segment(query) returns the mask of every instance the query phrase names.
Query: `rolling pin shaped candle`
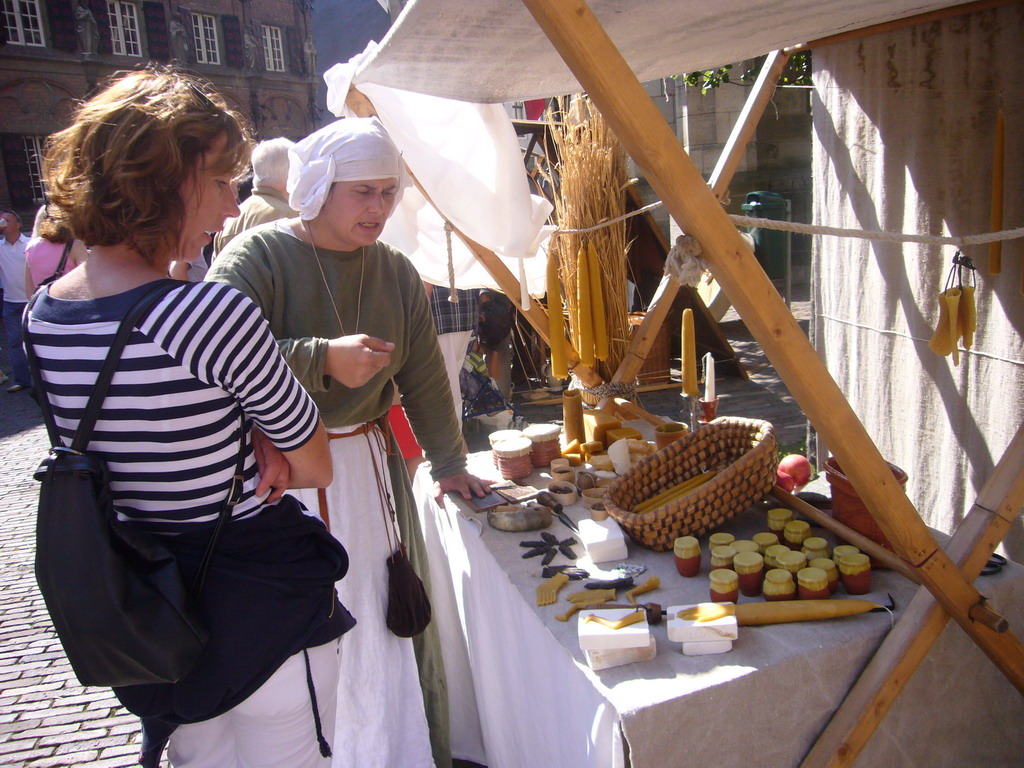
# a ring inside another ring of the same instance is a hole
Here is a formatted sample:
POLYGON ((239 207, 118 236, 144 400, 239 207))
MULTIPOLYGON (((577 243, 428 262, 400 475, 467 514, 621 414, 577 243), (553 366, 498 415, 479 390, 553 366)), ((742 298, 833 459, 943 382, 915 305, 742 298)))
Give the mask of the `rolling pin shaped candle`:
POLYGON ((677 617, 688 620, 711 621, 724 615, 734 615, 741 626, 752 626, 798 622, 837 618, 875 611, 891 610, 889 608, 870 601, 859 599, 821 599, 819 600, 799 600, 777 603, 740 603, 736 604, 704 603, 679 612, 677 617))

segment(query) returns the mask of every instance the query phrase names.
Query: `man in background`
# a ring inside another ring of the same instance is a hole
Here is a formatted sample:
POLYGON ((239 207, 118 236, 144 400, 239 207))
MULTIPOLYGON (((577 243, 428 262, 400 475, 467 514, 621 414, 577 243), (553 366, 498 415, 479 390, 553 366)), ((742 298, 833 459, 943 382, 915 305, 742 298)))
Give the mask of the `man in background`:
POLYGON ((221 232, 216 235, 214 242, 214 258, 238 234, 257 225, 284 218, 294 218, 299 214, 288 206, 286 188, 289 164, 288 151, 295 144, 286 138, 276 138, 261 142, 254 148, 251 158, 253 173, 253 193, 240 204, 240 216, 227 220, 221 232))
POLYGON ((3 291, 3 317, 8 353, 12 368, 13 384, 5 391, 13 393, 28 389, 32 383, 22 341, 22 317, 27 301, 25 290, 25 248, 30 240, 21 233, 21 218, 15 211, 5 210, 0 213, 0 287, 3 291))

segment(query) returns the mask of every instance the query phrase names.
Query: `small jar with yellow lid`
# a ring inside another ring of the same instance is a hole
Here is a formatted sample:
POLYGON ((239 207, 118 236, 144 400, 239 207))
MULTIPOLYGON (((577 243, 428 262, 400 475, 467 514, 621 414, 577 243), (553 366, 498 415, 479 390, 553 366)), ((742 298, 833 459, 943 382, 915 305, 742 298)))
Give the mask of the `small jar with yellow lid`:
POLYGON ((801 550, 805 555, 809 561, 816 558, 828 558, 830 554, 827 540, 821 537, 811 536, 804 540, 801 550))
POLYGON ((768 570, 779 567, 777 558, 780 554, 793 551, 783 544, 775 544, 767 547, 764 554, 765 569, 768 570))
POLYGON ((531 453, 532 441, 525 437, 507 439, 495 444, 492 449, 492 453, 496 457, 498 469, 503 479, 510 480, 520 479, 531 474, 532 470, 531 453))
POLYGON ((788 571, 780 569, 771 569, 765 573, 762 591, 765 601, 773 601, 792 600, 796 598, 796 585, 793 578, 793 574, 788 571))
POLYGON ((733 569, 738 575, 740 592, 745 596, 752 597, 761 595, 764 568, 763 563, 763 557, 755 551, 741 551, 736 554, 733 560, 733 569))
POLYGON ((806 567, 797 572, 798 598, 804 600, 827 599, 830 595, 826 571, 816 567, 806 567))
POLYGON ((861 552, 856 546, 845 544, 838 545, 833 549, 832 558, 837 565, 842 557, 849 554, 857 554, 861 552))
POLYGON ((783 541, 791 550, 800 551, 805 540, 810 537, 810 525, 806 521, 800 520, 791 520, 785 524, 783 531, 783 541))
POLYGON ((715 547, 732 545, 731 544, 735 539, 734 534, 723 532, 717 532, 710 535, 708 539, 709 550, 715 547))
POLYGON ((795 578, 799 571, 807 566, 807 560, 803 552, 792 551, 779 553, 776 557, 776 563, 778 568, 789 571, 795 578))
POLYGON ((732 568, 736 550, 730 546, 721 546, 713 547, 710 552, 710 566, 712 571, 723 568, 732 568))
POLYGON ((776 533, 779 536, 781 541, 785 524, 793 519, 794 515, 793 511, 787 508, 776 508, 768 511, 767 516, 767 523, 769 531, 776 533))
POLYGON ((729 544, 737 553, 744 552, 756 552, 760 553, 758 545, 754 541, 745 539, 738 539, 729 544))
POLYGON ((843 555, 837 565, 843 585, 848 594, 855 595, 865 594, 871 591, 871 563, 868 555, 861 553, 843 555))
POLYGON ((779 539, 778 534, 768 531, 764 532, 760 532, 753 535, 752 539, 758 546, 758 550, 760 554, 764 555, 768 547, 779 544, 779 539))
POLYGON ((688 577, 696 576, 699 572, 701 563, 701 551, 700 544, 697 538, 692 536, 684 536, 675 539, 673 550, 676 569, 681 576, 688 577))
POLYGON ((837 591, 839 582, 839 575, 837 567, 834 561, 828 558, 816 558, 808 561, 808 567, 814 567, 822 569, 826 574, 828 581, 829 594, 833 594, 837 591))
POLYGON ((738 575, 734 570, 727 568, 721 568, 713 571, 709 574, 710 586, 709 595, 711 602, 737 602, 739 595, 739 580, 738 575))

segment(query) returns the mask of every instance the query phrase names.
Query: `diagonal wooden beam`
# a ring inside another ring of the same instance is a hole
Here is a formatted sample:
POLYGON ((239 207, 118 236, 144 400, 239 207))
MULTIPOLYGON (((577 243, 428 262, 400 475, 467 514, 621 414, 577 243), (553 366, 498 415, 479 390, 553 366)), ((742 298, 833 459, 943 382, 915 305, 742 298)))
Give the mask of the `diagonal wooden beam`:
POLYGON ((970 610, 984 600, 937 544, 898 483, 874 443, 777 292, 607 34, 583 0, 522 0, 665 204, 682 227, 700 241, 706 261, 754 336, 818 432, 825 437, 871 514, 901 557, 918 569, 923 583, 954 619, 995 662, 1018 689, 1024 692, 1024 647, 1011 632, 998 633, 970 619, 970 610))
MULTIPOLYGON (((772 97, 779 78, 790 55, 780 51, 773 51, 765 63, 723 150, 709 183, 716 197, 722 199, 740 163, 755 129, 772 97)), ((640 370, 654 342, 658 330, 664 323, 681 286, 674 278, 666 274, 662 279, 643 321, 637 330, 626 354, 613 377, 612 382, 632 381, 640 370)), ((709 321, 718 321, 706 310, 709 321)))
MULTIPOLYGON (((494 252, 474 241, 454 226, 452 231, 464 244, 495 280, 501 289, 517 306, 520 302, 520 285, 518 280, 494 252)), ((605 382, 590 366, 583 364, 578 353, 567 338, 566 342, 567 366, 588 387, 596 387, 605 382)), ((547 310, 530 296, 529 305, 518 309, 542 339, 549 344, 547 310)), ((350 88, 345 104, 359 117, 371 117, 377 115, 376 109, 368 98, 355 88, 350 88)), ((434 202, 407 165, 405 170, 416 187, 426 200, 445 221, 450 221, 434 202)))
MULTIPOLYGON (((852 765, 879 723, 888 711, 948 622, 948 616, 927 590, 921 588, 907 607, 801 764, 801 768, 838 768, 852 765)), ((974 580, 1020 513, 1024 500, 1024 427, 1021 427, 980 492, 976 501, 950 541, 947 551, 969 580, 974 580)))

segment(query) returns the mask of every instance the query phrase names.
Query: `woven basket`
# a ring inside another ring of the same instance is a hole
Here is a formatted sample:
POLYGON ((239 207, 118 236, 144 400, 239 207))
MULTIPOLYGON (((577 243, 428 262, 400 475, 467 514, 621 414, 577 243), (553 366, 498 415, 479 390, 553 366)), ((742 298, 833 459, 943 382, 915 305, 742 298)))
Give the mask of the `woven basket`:
POLYGON ((774 427, 767 421, 726 417, 718 419, 647 457, 609 485, 604 494, 605 507, 633 541, 656 551, 672 550, 675 538, 686 535, 700 536, 715 528, 764 497, 774 485, 779 458, 774 427), (719 472, 711 480, 670 503, 639 514, 628 511, 644 500, 708 469, 719 472))

